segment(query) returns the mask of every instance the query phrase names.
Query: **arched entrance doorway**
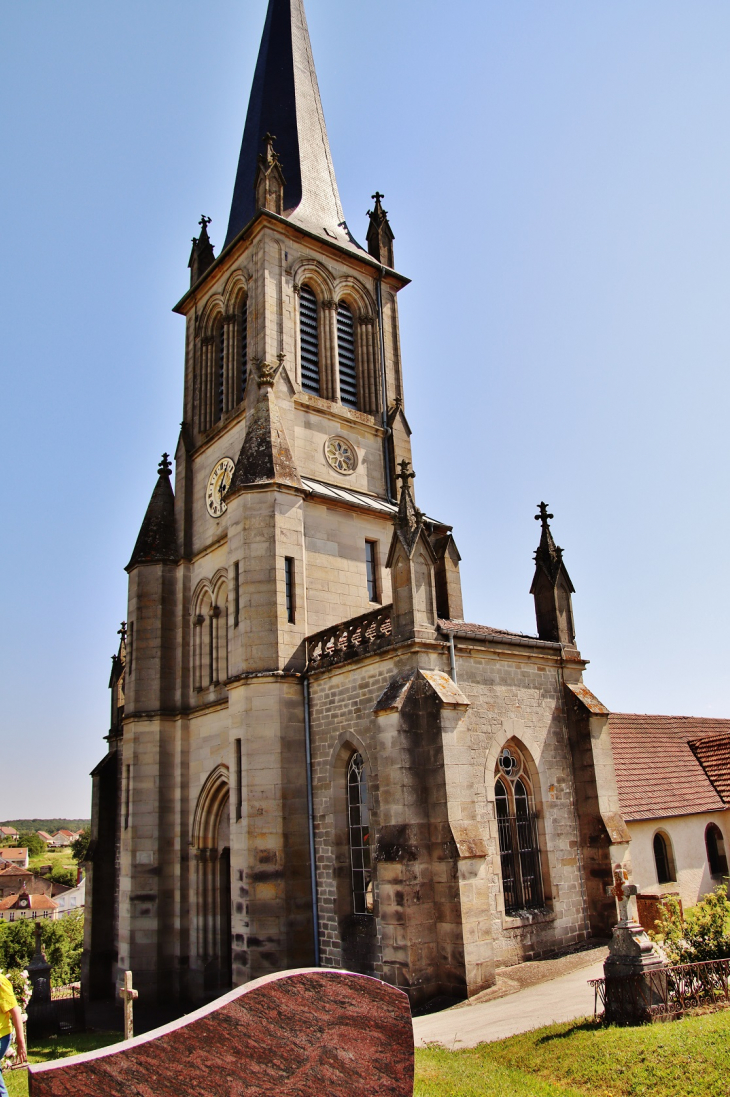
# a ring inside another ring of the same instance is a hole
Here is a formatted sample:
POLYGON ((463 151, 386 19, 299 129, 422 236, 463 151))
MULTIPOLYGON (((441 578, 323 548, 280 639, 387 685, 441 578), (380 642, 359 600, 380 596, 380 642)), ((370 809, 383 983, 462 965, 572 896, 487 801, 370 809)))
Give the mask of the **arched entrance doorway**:
POLYGON ((198 985, 204 997, 213 999, 231 989, 232 981, 230 820, 229 774, 227 766, 219 765, 211 772, 200 793, 193 822, 192 844, 196 860, 193 940, 196 953, 192 967, 198 972, 198 985))

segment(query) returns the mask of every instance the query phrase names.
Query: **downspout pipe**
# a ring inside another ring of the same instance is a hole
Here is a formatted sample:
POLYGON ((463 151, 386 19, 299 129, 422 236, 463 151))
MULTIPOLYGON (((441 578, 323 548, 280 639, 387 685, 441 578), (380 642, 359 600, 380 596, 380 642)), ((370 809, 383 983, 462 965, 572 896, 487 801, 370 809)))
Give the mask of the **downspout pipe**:
POLYGON ((455 685, 457 684, 456 665, 455 656, 454 635, 453 631, 448 633, 449 643, 450 671, 450 676, 455 685))
POLYGON ((387 393, 385 355, 382 291, 383 269, 381 265, 376 290, 378 317, 380 360, 381 385, 382 419, 384 434, 383 445, 385 481, 386 494, 389 501, 393 501, 392 482, 392 476, 390 467, 389 438, 391 431, 388 424, 387 393))
POLYGON ((304 707, 306 770, 307 790, 308 828, 312 904, 314 951, 315 966, 320 967, 319 917, 315 851, 312 764, 310 708, 310 685, 308 676, 305 670, 304 679, 304 707))

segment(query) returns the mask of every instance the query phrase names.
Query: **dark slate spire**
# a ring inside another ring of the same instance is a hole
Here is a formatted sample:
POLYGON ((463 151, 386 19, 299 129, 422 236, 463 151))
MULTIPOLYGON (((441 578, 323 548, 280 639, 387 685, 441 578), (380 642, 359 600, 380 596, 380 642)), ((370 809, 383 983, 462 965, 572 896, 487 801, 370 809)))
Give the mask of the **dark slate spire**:
POLYGON ((174 495, 171 484, 171 466, 167 452, 162 457, 158 470, 158 481, 152 494, 130 561, 125 570, 129 572, 138 565, 166 563, 176 564, 179 559, 175 526, 174 495))
POLYGON ((393 248, 394 234, 388 220, 387 212, 383 209, 381 200, 385 196, 377 191, 372 197, 375 202, 375 208, 367 212, 370 220, 367 235, 368 252, 383 265, 394 269, 394 255, 393 248))
POLYGON ((571 596, 575 589, 563 562, 563 551, 555 542, 548 522, 554 517, 548 510, 548 505, 541 501, 535 520, 540 521, 542 526, 540 543, 534 557, 536 566, 530 593, 534 596, 539 639, 573 645, 575 641, 571 596))
POLYGON ((226 496, 226 500, 232 498, 248 487, 268 483, 278 483, 301 488, 302 484, 283 427, 274 395, 273 388, 279 368, 264 362, 258 366, 259 395, 257 402, 249 417, 247 429, 243 444, 226 496))
POLYGON ((262 144, 267 133, 276 135, 276 149, 285 181, 283 201, 284 215, 326 239, 336 239, 343 244, 356 247, 345 226, 326 129, 303 4, 303 0, 270 0, 250 97, 225 244, 229 244, 257 213, 255 187, 262 144))
POLYGON ((213 263, 215 259, 214 249, 207 232, 207 226, 211 223, 211 219, 202 214, 200 223, 201 227, 200 237, 192 239, 192 248, 188 266, 191 271, 191 288, 197 282, 213 263))

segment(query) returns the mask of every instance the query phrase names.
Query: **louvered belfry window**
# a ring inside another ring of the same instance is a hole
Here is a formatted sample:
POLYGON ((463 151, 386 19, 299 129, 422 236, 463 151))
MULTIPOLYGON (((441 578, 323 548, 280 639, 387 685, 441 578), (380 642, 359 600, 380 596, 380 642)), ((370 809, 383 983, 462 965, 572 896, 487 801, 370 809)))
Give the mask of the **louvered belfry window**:
POLYGON ((300 293, 300 325, 301 347, 302 386, 305 391, 320 395, 318 310, 316 297, 308 286, 302 286, 300 293))
POLYGON ((248 328, 247 305, 247 299, 243 299, 239 315, 240 347, 241 381, 239 400, 243 399, 246 389, 248 374, 248 328))
POLYGON ((505 913, 509 915, 520 911, 542 908, 544 904, 538 838, 537 816, 534 810, 529 782, 525 770, 524 761, 514 747, 504 747, 498 760, 495 796, 505 913))
POLYGON ((220 420, 223 414, 224 406, 225 364, 225 326, 221 323, 217 333, 218 367, 217 377, 216 410, 215 419, 220 420))
POLYGON ((350 308, 344 303, 339 303, 337 310, 338 352, 340 393, 341 402, 346 405, 357 408, 358 402, 355 350, 355 335, 353 314, 350 308))

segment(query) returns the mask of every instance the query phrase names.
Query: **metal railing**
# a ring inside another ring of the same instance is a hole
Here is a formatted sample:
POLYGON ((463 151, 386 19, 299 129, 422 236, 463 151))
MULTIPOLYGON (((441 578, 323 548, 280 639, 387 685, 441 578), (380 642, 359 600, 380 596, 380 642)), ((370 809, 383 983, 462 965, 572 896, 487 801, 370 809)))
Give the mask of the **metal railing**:
POLYGON ((588 981, 594 990, 594 1017, 599 1017, 599 1001, 605 1014, 607 1008, 611 1018, 639 1016, 654 1018, 678 1016, 693 1008, 724 1001, 730 1005, 730 960, 724 959, 652 969, 640 975, 618 976, 588 981))
POLYGON ((387 605, 376 610, 323 630, 307 639, 307 659, 310 670, 318 670, 378 651, 392 644, 392 605, 387 605))

